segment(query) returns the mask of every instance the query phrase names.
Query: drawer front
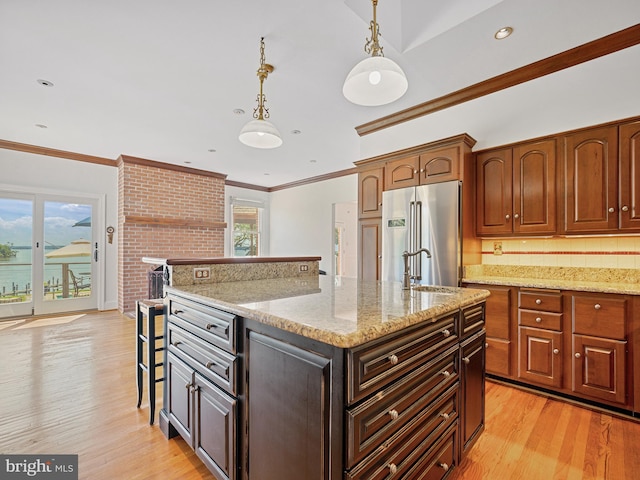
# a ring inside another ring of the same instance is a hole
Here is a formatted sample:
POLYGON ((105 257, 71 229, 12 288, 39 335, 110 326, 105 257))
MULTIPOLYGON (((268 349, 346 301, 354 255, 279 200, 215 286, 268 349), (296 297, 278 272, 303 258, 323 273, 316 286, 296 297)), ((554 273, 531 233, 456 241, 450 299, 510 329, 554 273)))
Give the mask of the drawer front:
POLYGON ((592 296, 572 295, 572 301, 573 317, 574 321, 573 332, 579 334, 603 337, 620 340, 625 340, 627 302, 624 298, 596 296, 592 296))
POLYGON ((351 404, 384 387, 413 369, 430 357, 457 343, 459 339, 457 330, 459 313, 455 312, 435 320, 427 325, 422 325, 409 331, 387 336, 377 341, 369 343, 362 347, 349 350, 347 354, 347 403, 351 404))
POLYGON ((510 365, 510 350, 511 342, 500 339, 496 339, 488 337, 486 339, 486 369, 487 373, 504 376, 511 376, 510 365))
POLYGON ((519 309, 519 325, 558 331, 562 331, 562 313, 554 313, 539 311, 527 310, 519 309))
POLYGON ((442 480, 456 464, 458 456, 458 427, 457 418, 454 423, 444 422, 439 424, 443 429, 438 428, 436 432, 429 433, 430 425, 426 422, 405 438, 397 438, 394 444, 373 454, 355 468, 345 473, 345 480, 387 480, 391 478, 442 480))
POLYGON ((182 328, 231 353, 236 353, 236 316, 220 310, 185 299, 169 296, 169 321, 173 322, 182 328))
POLYGON ((237 395, 237 358, 224 351, 213 346, 173 324, 168 323, 168 350, 177 356, 214 383, 233 395, 237 395))
POLYGON ((470 335, 474 332, 481 330, 485 324, 485 303, 468 307, 462 310, 461 319, 461 336, 465 337, 470 335))
POLYGON ((519 292, 519 307, 525 309, 559 313, 562 313, 562 296, 560 292, 553 291, 551 292, 544 292, 523 290, 519 292))
MULTIPOLYGON (((394 383, 389 387, 346 413, 346 425, 347 469, 352 467, 410 421, 432 408, 432 404, 438 395, 458 382, 458 360, 459 350, 456 346, 436 358, 415 369, 411 373, 394 383)), ((457 412, 457 406, 453 405, 446 412, 442 411, 441 415, 449 417, 457 412)))

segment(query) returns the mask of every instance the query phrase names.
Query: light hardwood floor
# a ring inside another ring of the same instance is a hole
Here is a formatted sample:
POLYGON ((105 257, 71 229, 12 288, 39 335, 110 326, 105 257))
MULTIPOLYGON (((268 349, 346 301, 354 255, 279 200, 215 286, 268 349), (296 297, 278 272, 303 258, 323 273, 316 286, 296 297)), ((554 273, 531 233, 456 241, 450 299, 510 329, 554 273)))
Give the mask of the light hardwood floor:
MULTIPOLYGON (((156 425, 149 426, 146 396, 141 409, 136 409, 135 366, 135 321, 114 311, 43 319, 0 322, 0 452, 7 454, 59 454, 74 453, 79 455, 79 478, 88 480, 181 479, 209 479, 213 478, 188 446, 180 438, 166 440, 156 425)), ((453 480, 467 479, 498 480, 596 479, 627 480, 640 478, 640 423, 597 412, 494 383, 487 384, 487 427, 467 458, 449 478, 453 480)), ((162 383, 157 390, 160 397, 162 383)))

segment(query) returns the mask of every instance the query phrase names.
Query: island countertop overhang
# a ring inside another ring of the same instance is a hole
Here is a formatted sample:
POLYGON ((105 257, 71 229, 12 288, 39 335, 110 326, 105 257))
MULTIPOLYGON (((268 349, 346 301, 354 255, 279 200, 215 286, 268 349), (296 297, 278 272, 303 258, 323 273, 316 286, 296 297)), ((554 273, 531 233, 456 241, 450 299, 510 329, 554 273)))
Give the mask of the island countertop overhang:
POLYGON ((367 282, 354 279, 321 275, 317 277, 297 278, 281 278, 170 287, 165 287, 167 291, 261 323, 269 325, 340 348, 352 348, 411 326, 435 319, 464 307, 482 302, 490 295, 487 290, 466 288, 440 287, 425 291, 415 289, 403 290, 399 282, 367 282))

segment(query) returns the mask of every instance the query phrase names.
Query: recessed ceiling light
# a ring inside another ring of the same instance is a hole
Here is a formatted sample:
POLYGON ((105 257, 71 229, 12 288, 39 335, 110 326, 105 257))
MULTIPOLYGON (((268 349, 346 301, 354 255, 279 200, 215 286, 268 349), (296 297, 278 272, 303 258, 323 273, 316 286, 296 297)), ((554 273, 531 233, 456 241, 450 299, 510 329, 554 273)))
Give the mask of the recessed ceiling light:
POLYGON ((190 164, 193 162, 189 161, 184 161, 185 164, 190 164))
POLYGON ((513 32, 513 28, 511 27, 504 27, 500 29, 494 34, 495 39, 501 40, 502 39, 506 38, 512 34, 513 32))
POLYGON ((47 125, 41 124, 35 124, 36 127, 43 129, 47 129, 48 127, 47 125))
POLYGON ((298 135, 301 134, 301 131, 296 129, 295 129, 290 132, 294 135, 298 135))
POLYGON ((53 87, 54 85, 53 83, 47 80, 42 79, 38 79, 37 82, 39 84, 43 86, 49 87, 53 87))
POLYGON ((238 108, 233 110, 233 113, 237 115, 244 115, 245 113, 246 112, 242 109, 238 108))
POLYGON ((311 162, 309 163, 317 163, 317 160, 313 159, 309 161, 311 162))
POLYGON ((207 152, 214 153, 218 150, 212 148, 207 150, 209 151, 207 152))

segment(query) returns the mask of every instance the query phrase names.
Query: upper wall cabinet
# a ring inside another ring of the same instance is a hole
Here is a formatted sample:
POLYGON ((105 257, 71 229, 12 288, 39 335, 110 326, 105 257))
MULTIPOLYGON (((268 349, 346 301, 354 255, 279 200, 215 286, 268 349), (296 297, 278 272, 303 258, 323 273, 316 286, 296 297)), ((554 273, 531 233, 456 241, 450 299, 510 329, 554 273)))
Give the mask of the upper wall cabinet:
POLYGON ((382 213, 382 198, 384 175, 384 171, 383 167, 378 167, 359 172, 358 180, 359 184, 358 192, 359 218, 370 218, 381 217, 382 213))
POLYGON ((579 131, 564 138, 564 169, 566 177, 564 183, 564 206, 565 216, 564 229, 566 233, 584 233, 617 230, 619 213, 617 195, 618 167, 618 143, 617 126, 579 131))
POLYGON ((619 127, 620 171, 620 224, 619 226, 621 230, 640 230, 640 207, 637 203, 640 196, 640 121, 624 124, 619 127))
POLYGON ((476 231, 479 236, 503 236, 515 234, 534 235, 547 235, 555 233, 557 229, 556 212, 556 139, 518 145, 513 147, 479 153, 476 157, 476 231))
POLYGON ((476 141, 465 135, 463 135, 435 143, 421 151, 415 151, 415 154, 388 160, 385 164, 385 174, 384 189, 387 190, 454 180, 463 180, 465 158, 471 156, 471 148, 476 141))

